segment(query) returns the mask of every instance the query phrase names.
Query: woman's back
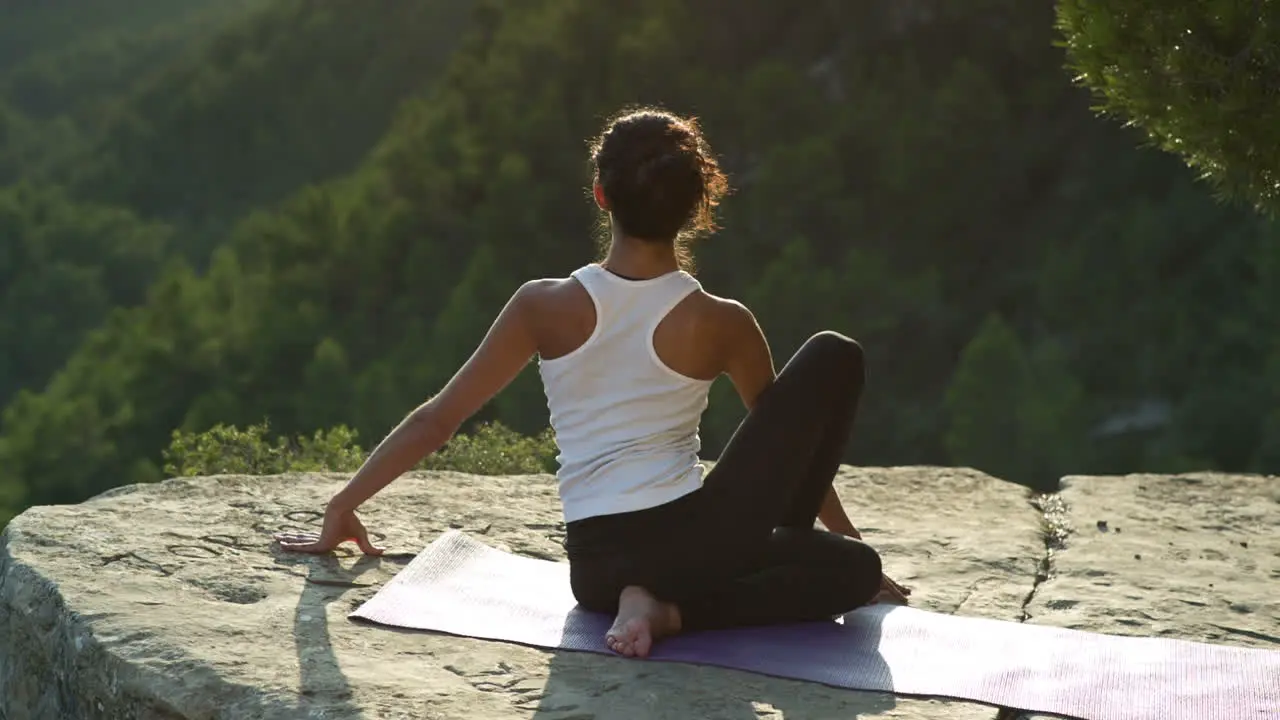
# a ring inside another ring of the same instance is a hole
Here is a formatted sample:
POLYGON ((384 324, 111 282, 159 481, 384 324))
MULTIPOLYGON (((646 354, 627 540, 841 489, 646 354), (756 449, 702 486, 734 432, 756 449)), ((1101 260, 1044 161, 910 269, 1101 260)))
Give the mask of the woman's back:
POLYGON ((560 456, 559 484, 567 522, 588 516, 637 510, 668 502, 700 487, 702 475, 698 427, 712 381, 724 370, 714 315, 722 301, 705 294, 694 277, 680 269, 642 280, 623 277, 594 262, 575 271, 569 279, 546 281, 536 313, 540 369, 560 456))

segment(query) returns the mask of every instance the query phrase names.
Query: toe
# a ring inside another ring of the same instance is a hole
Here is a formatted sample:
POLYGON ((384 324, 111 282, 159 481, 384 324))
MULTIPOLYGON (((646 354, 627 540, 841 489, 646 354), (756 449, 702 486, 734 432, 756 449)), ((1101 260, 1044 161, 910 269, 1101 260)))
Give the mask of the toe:
POLYGON ((616 653, 624 656, 628 655, 630 649, 630 645, 624 638, 610 635, 607 639, 606 643, 610 650, 616 653))

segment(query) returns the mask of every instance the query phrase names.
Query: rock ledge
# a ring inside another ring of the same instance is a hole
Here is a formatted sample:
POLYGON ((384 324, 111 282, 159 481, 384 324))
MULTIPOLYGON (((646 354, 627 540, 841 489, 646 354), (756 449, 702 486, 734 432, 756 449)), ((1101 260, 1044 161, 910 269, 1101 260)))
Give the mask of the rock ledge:
MULTIPOLYGON (((218 476, 119 488, 80 505, 32 508, 8 525, 0 552, 0 718, 15 720, 54 718, 540 718, 548 720, 595 717, 678 718, 925 718, 991 720, 997 710, 978 705, 849 692, 729 671, 545 651, 499 643, 374 628, 349 622, 345 617, 442 531, 456 527, 516 553, 563 562, 563 530, 552 478, 539 476, 483 477, 440 473, 407 475, 374 500, 362 514, 393 551, 381 559, 358 558, 349 549, 329 558, 282 554, 268 542, 274 531, 314 529, 324 502, 347 478, 334 475, 218 476)), ((1071 478, 1060 496, 1031 497, 1023 488, 968 469, 912 468, 843 468, 837 484, 867 538, 881 550, 890 573, 915 589, 915 604, 926 609, 1114 632, 1157 634, 1276 648, 1280 606, 1268 586, 1280 577, 1279 486, 1275 480, 1223 476, 1071 478)))

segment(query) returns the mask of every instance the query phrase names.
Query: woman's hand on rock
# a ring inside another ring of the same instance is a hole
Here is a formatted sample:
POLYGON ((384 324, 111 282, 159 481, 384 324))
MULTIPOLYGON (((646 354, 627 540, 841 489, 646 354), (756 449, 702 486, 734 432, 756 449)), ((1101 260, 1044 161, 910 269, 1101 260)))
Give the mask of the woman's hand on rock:
POLYGON ((326 509, 322 530, 319 534, 311 533, 277 533, 274 538, 282 548, 289 551, 309 553, 325 553, 330 552, 346 541, 354 541, 365 555, 379 556, 383 554, 384 548, 373 545, 366 528, 354 511, 331 507, 326 509))
POLYGON ((910 589, 901 585, 886 575, 882 575, 882 579, 879 593, 876 595, 871 604, 875 604, 884 601, 905 605, 909 604, 907 598, 911 593, 910 589))
MULTIPOLYGON (((905 605, 909 603, 907 597, 911 594, 911 590, 893 580, 883 573, 879 592, 870 603, 874 604, 885 600, 905 605)), ((861 534, 850 522, 846 527, 841 528, 838 533, 857 540, 865 542, 861 534)))

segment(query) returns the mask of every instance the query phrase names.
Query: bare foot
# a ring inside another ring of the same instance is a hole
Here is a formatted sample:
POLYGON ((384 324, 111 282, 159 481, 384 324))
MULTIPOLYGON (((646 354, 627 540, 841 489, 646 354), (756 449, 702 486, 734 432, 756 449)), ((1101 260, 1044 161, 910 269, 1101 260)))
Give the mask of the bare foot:
POLYGON ((651 593, 639 586, 629 586, 622 591, 619 602, 619 610, 614 623, 606 635, 606 644, 613 651, 626 657, 647 657, 654 641, 679 632, 681 623, 679 611, 675 605, 657 600, 651 593))

